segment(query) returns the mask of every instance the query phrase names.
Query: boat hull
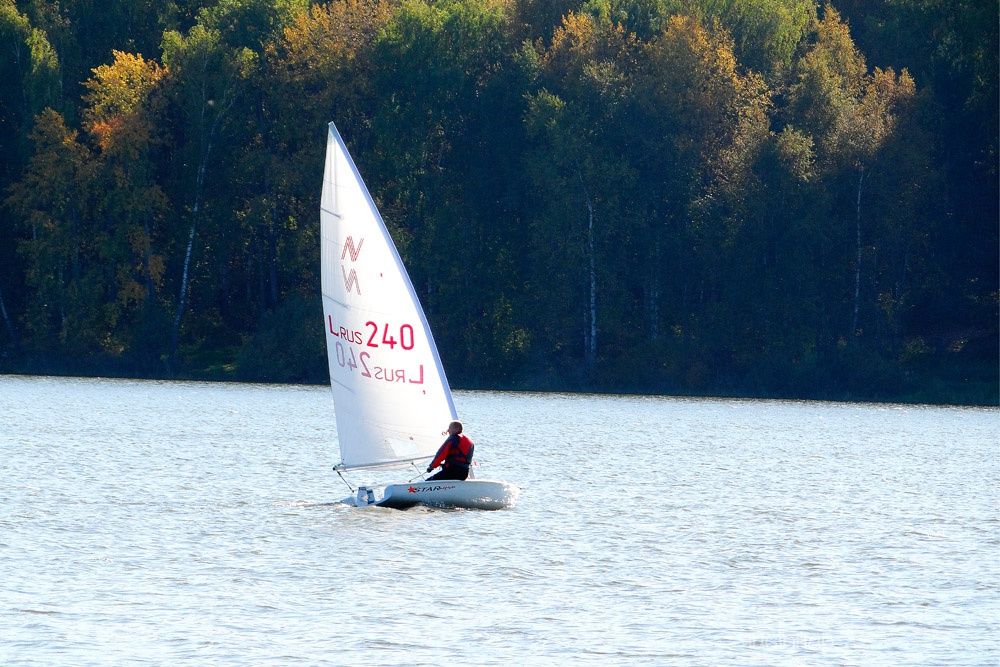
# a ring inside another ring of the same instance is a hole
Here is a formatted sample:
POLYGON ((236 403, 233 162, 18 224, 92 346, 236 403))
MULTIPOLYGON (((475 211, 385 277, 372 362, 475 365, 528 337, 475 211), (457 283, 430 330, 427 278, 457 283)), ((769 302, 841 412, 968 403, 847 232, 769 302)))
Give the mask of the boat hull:
POLYGON ((405 509, 418 505, 447 508, 456 508, 486 510, 495 510, 510 507, 515 503, 520 491, 517 487, 505 481, 477 480, 460 481, 448 480, 415 482, 407 484, 395 484, 386 486, 382 499, 375 504, 381 507, 405 509))

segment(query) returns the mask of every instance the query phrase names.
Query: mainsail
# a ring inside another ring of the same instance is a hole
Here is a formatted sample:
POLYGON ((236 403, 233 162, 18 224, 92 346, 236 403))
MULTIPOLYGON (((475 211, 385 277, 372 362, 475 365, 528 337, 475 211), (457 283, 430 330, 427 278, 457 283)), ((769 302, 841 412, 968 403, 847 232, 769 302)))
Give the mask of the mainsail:
POLYGON ((327 351, 341 457, 338 469, 396 467, 433 456, 442 439, 440 433, 456 415, 451 392, 426 317, 389 233, 336 127, 330 122, 321 203, 321 251, 322 285, 327 351))

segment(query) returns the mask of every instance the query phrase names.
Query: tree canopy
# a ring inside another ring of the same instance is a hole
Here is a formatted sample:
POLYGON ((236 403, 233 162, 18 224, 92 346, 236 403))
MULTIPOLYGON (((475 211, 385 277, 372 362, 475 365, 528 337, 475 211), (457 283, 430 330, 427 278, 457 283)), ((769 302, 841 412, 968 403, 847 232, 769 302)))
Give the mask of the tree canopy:
POLYGON ((338 123, 414 279, 454 386, 998 403, 998 20, 996 3, 899 0, 878 9, 854 0, 819 5, 809 0, 245 0, 90 3, 0 0, 0 147, 6 155, 0 173, 0 372, 61 372, 322 382, 326 375, 318 275, 318 200, 326 121, 338 123))

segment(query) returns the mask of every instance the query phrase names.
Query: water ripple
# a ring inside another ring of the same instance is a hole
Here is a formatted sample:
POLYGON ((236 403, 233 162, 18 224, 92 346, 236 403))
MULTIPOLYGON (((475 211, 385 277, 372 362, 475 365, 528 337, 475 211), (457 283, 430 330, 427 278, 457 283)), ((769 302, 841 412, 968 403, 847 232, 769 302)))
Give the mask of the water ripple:
MULTIPOLYGON (((481 456, 480 475, 510 479, 523 488, 518 506, 507 512, 358 509, 340 502, 348 490, 328 469, 337 459, 329 393, 317 388, 0 377, 0 574, 0 664, 94 664, 639 664, 997 664, 1000 660, 999 474, 996 449, 997 411, 924 407, 461 392, 455 398, 481 456)), ((397 481, 360 472, 354 484, 397 481)))

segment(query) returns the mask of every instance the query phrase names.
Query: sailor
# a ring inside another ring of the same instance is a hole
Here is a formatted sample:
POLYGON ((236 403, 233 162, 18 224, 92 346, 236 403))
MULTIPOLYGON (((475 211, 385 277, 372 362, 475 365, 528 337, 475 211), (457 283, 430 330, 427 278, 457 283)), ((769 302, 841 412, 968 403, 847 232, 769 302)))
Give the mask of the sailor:
POLYGON ((464 427, 460 421, 451 421, 448 427, 448 437, 439 449, 431 464, 427 468, 428 473, 443 463, 442 470, 426 480, 466 480, 469 475, 470 466, 473 458, 474 444, 470 438, 462 433, 464 427))

